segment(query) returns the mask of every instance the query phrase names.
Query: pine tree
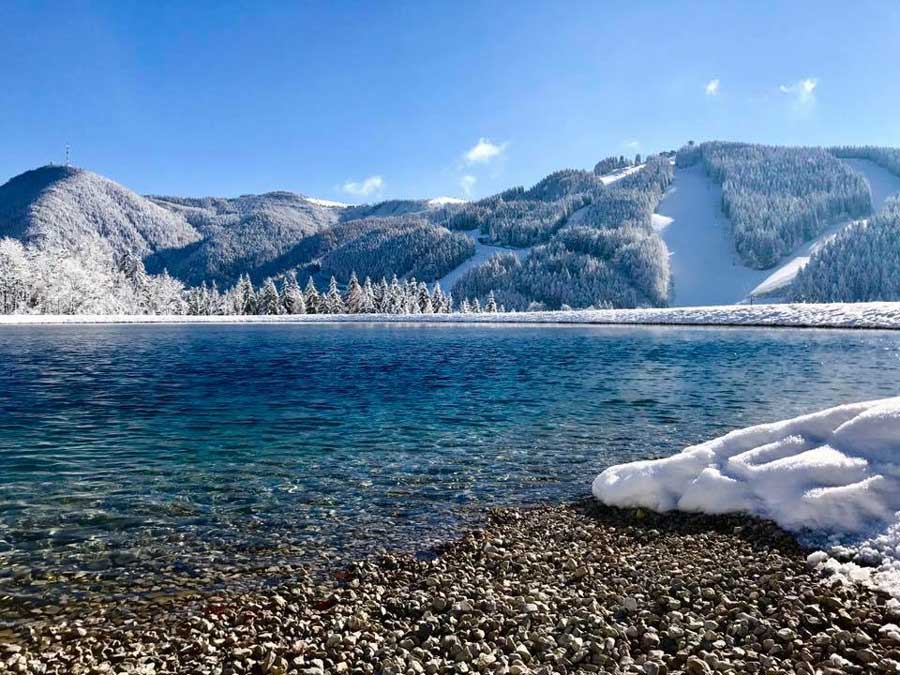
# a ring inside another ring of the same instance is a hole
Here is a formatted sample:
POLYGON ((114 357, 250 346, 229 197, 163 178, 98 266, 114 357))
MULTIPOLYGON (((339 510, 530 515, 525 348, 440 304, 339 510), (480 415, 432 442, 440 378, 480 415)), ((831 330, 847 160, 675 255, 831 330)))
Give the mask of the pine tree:
POLYGON ((392 292, 384 275, 375 289, 375 299, 376 311, 379 313, 391 313, 392 309, 392 292))
POLYGON ((291 315, 306 314, 306 305, 302 290, 300 288, 295 274, 290 274, 284 281, 281 296, 282 307, 285 314, 291 315))
POLYGON ((282 313, 282 305, 281 300, 274 282, 270 277, 265 282, 258 298, 258 313, 264 315, 277 315, 282 313))
POLYGON ((352 271, 351 276, 344 299, 345 311, 352 314, 365 313, 366 300, 363 288, 359 283, 356 273, 352 271))
POLYGON ((195 316, 209 315, 209 306, 208 291, 205 282, 200 287, 190 288, 187 292, 187 314, 195 316))
POLYGON ((486 306, 484 311, 490 313, 498 313, 498 308, 494 294, 493 289, 489 293, 486 306))
POLYGON ((418 285, 414 278, 410 278, 402 287, 403 291, 404 308, 403 313, 412 314, 419 314, 420 312, 418 285))
POLYGON ((460 313, 466 314, 471 313, 472 309, 467 297, 463 299, 460 305, 460 313))
POLYGON ((215 281, 213 281, 210 287, 208 305, 210 315, 221 315, 226 313, 226 309, 221 294, 215 281))
POLYGON ((333 275, 330 280, 329 288, 323 300, 324 313, 329 314, 345 314, 347 310, 340 292, 338 288, 336 279, 333 275))
POLYGON ((394 274, 387 294, 386 313, 395 314, 400 314, 405 313, 405 301, 404 292, 396 275, 394 274))
POLYGON ((304 292, 304 297, 306 305, 306 311, 310 314, 316 314, 323 313, 322 299, 317 289, 314 280, 310 276, 304 292))
POLYGON ((240 293, 239 298, 242 304, 240 313, 246 315, 255 315, 258 311, 256 292, 250 279, 249 275, 244 275, 239 279, 240 293))
POLYGON ((361 310, 362 313, 374 313, 377 311, 377 307, 375 294, 375 290, 370 279, 367 275, 363 287, 363 304, 361 310))
POLYGON ((415 303, 419 312, 430 314, 434 313, 434 309, 430 294, 428 290, 427 285, 423 282, 419 282, 417 290, 415 303))
POLYGON ((444 305, 446 298, 439 282, 435 282, 431 294, 431 300, 433 309, 435 313, 444 313, 444 305))
POLYGON ((476 297, 473 301, 471 309, 472 313, 482 313, 482 308, 479 299, 476 297))

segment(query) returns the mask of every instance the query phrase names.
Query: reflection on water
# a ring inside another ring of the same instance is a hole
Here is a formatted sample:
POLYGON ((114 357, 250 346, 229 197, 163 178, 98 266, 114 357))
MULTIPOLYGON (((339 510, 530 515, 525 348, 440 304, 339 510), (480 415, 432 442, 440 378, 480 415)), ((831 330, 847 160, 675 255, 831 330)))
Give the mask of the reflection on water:
POLYGON ((790 416, 841 402, 897 394, 900 335, 889 333, 767 330, 566 327, 310 325, 284 326, 5 327, 0 336, 0 586, 70 575, 166 563, 215 565, 234 556, 275 548, 300 557, 356 552, 380 546, 425 541, 455 526, 472 506, 585 495, 594 475, 610 463, 672 452, 735 427, 790 416))

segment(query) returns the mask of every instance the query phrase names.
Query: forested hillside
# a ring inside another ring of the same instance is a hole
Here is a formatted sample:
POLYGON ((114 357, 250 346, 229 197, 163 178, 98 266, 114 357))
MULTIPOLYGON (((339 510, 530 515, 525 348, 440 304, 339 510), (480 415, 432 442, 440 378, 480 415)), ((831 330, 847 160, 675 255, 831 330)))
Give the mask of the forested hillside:
POLYGON ((200 233, 200 240, 192 246, 162 251, 147 258, 148 269, 155 273, 165 269, 186 283, 198 284, 204 280, 230 286, 245 271, 256 276, 259 267, 269 264, 305 238, 337 223, 342 209, 321 206, 297 194, 286 192, 273 192, 261 195, 249 195, 232 199, 206 198, 150 197, 154 203, 183 219, 200 233))
POLYGON ((872 206, 868 187, 863 177, 838 160, 834 155, 821 148, 794 148, 719 142, 710 142, 682 147, 676 158, 677 166, 689 166, 697 162, 703 162, 707 174, 723 187, 723 210, 731 222, 736 250, 744 263, 753 268, 764 269, 772 266, 799 244, 814 237, 830 224, 840 219, 862 217, 871 212, 872 206))
POLYGON ((356 270, 375 278, 397 274, 402 277, 413 277, 430 282, 440 278, 474 254, 475 243, 466 236, 435 225, 417 215, 404 215, 388 218, 370 217, 342 222, 306 238, 270 264, 262 267, 254 277, 275 276, 289 270, 304 278, 311 277, 323 282, 333 275, 342 283, 347 282, 356 270))
MULTIPOLYGON (((586 178, 589 174, 575 176, 568 172, 555 173, 528 191, 511 191, 495 199, 519 205, 518 219, 500 221, 501 229, 490 212, 481 224, 482 232, 491 236, 494 232, 523 232, 525 223, 548 222, 544 217, 548 209, 555 209, 556 218, 549 227, 528 227, 530 243, 540 242, 523 261, 512 253, 498 256, 463 276, 452 290, 456 297, 484 297, 491 292, 508 308, 523 309, 599 306, 631 307, 665 305, 668 296, 669 272, 667 250, 651 225, 652 212, 672 178, 672 163, 664 157, 653 157, 638 171, 609 186, 586 178), (548 202, 527 199, 535 194, 552 195, 558 199, 548 202)), ((492 213, 507 213, 501 208, 492 213)))
MULTIPOLYGON (((598 162, 593 171, 570 169, 553 172, 529 188, 516 187, 471 203, 453 199, 397 200, 350 206, 283 191, 229 198, 143 197, 90 171, 50 165, 15 177, 0 188, 0 295, 3 311, 65 313, 247 311, 249 306, 234 295, 277 288, 284 312, 299 304, 295 287, 334 286, 346 302, 355 278, 396 278, 423 311, 427 304, 420 287, 453 273, 456 307, 500 307, 519 310, 598 306, 660 306, 669 303, 673 283, 666 246, 651 220, 673 177, 673 166, 701 165, 709 178, 722 186, 722 210, 730 220, 735 249, 746 265, 764 269, 839 220, 868 216, 872 202, 867 180, 844 161, 869 160, 893 172, 900 170, 900 151, 878 147, 790 148, 710 141, 643 158, 610 157, 598 162), (480 252, 487 246, 515 249, 488 259, 476 256, 475 231, 480 252)), ((867 299, 895 297, 898 206, 894 203, 870 223, 853 226, 818 253, 795 286, 795 296, 805 299, 867 299)), ((447 308, 455 304, 441 291, 431 305, 447 308)), ((413 305, 405 301, 389 304, 394 312, 413 305)))
POLYGON ((792 288, 793 299, 805 302, 859 302, 883 300, 900 300, 900 199, 895 198, 888 201, 880 212, 868 220, 855 223, 844 229, 826 246, 814 255, 804 269, 799 272, 792 288))

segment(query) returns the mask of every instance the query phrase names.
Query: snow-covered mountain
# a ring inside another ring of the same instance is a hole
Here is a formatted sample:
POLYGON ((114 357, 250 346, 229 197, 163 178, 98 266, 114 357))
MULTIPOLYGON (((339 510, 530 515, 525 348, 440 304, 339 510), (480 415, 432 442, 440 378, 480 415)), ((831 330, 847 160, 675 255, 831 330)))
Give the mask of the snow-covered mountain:
POLYGON ((38 168, 15 177, 0 187, 0 237, 11 237, 37 246, 70 249, 98 240, 106 242, 116 254, 131 252, 142 257, 165 249, 182 248, 200 240, 202 235, 180 214, 164 208, 116 183, 89 171, 75 168, 51 165, 38 168))
MULTIPOLYGON (((344 285, 354 271, 362 278, 399 275, 427 282, 439 281, 456 296, 485 299, 492 292, 507 308, 613 306, 703 305, 791 299, 797 273, 843 233, 841 250, 829 249, 829 266, 840 268, 848 238, 863 230, 847 227, 853 221, 870 217, 890 194, 900 191, 900 152, 887 148, 790 148, 739 143, 709 142, 642 158, 610 157, 600 161, 593 171, 570 169, 552 172, 530 188, 517 187, 474 201, 443 197, 351 205, 282 191, 234 198, 143 196, 87 170, 49 165, 17 176, 0 187, 0 238, 9 237, 32 247, 59 250, 94 250, 100 245, 118 260, 126 253, 143 260, 149 273, 168 272, 189 286, 211 281, 228 288, 244 273, 258 284, 268 277, 291 276, 327 283, 332 275, 344 285)), ((866 299, 880 299, 877 288, 866 299)), ((889 237, 869 238, 878 245, 889 237)))
POLYGON ((199 240, 194 245, 159 252, 147 259, 148 271, 157 271, 166 268, 175 276, 190 284, 197 284, 204 280, 230 285, 241 273, 251 273, 279 258, 304 239, 336 224, 350 207, 322 203, 295 193, 280 191, 257 195, 247 195, 235 198, 187 198, 154 196, 147 199, 188 223, 199 232, 199 240))

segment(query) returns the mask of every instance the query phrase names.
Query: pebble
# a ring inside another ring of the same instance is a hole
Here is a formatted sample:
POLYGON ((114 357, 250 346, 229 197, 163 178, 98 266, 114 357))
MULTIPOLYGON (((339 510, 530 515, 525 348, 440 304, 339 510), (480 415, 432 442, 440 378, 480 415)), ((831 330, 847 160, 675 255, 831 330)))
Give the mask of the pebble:
POLYGON ((195 673, 201 675, 450 675, 472 673, 503 675, 572 675, 579 673, 650 675, 900 673, 900 605, 868 589, 828 581, 816 572, 797 541, 770 523, 745 517, 616 510, 585 501, 572 504, 491 511, 483 527, 443 544, 427 557, 392 552, 360 559, 328 575, 297 572, 285 578, 285 569, 264 558, 257 561, 258 574, 271 574, 272 584, 250 590, 242 587, 239 574, 213 591, 178 594, 156 589, 154 597, 60 602, 3 632, 0 641, 0 672, 59 675, 195 673))

